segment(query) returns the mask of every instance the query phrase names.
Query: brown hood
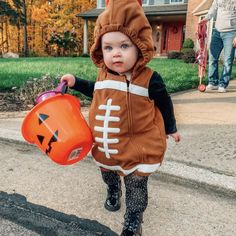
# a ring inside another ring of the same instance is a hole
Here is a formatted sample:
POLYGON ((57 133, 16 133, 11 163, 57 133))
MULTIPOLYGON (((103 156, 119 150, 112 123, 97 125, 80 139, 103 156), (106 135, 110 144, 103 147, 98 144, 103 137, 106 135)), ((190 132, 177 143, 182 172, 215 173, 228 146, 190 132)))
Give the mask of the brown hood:
POLYGON ((94 33, 94 37, 95 41, 91 49, 91 57, 95 65, 101 68, 105 68, 102 54, 101 45, 101 36, 108 32, 119 31, 123 33, 129 37, 132 41, 139 49, 141 53, 140 57, 134 68, 133 74, 137 74, 137 72, 141 69, 152 59, 154 50, 153 49, 152 29, 146 17, 142 8, 138 2, 138 0, 110 0, 108 5, 106 9, 99 16, 96 22, 94 33))

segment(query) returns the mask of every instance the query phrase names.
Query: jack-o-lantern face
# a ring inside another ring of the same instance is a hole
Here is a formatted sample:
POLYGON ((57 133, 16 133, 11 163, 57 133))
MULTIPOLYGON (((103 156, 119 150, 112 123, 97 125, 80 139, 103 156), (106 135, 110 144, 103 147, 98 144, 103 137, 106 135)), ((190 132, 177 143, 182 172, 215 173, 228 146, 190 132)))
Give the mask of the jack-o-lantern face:
POLYGON ((55 162, 63 165, 72 164, 80 160, 85 157, 91 148, 93 141, 91 132, 85 120, 80 111, 80 104, 78 99, 70 95, 65 94, 63 95, 59 94, 47 99, 38 104, 28 113, 23 122, 22 127, 22 134, 26 141, 35 145, 55 162))
MULTIPOLYGON (((39 142, 42 146, 43 150, 47 155, 50 154, 50 153, 52 149, 52 143, 54 143, 58 141, 58 137, 59 131, 57 130, 56 129, 54 133, 53 131, 53 135, 51 132, 43 134, 39 134, 38 133, 37 138, 39 142)), ((45 122, 49 117, 49 115, 43 114, 38 114, 38 118, 39 126, 41 126, 43 125, 47 127, 46 123, 45 122)), ((42 130, 44 129, 39 129, 42 130)))

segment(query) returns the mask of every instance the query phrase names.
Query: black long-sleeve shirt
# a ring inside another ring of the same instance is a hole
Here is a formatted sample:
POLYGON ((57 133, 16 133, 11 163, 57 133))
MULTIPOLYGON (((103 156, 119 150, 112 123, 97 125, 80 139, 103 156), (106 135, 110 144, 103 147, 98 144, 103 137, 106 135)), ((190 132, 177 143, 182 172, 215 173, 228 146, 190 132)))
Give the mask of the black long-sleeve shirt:
MULTIPOLYGON (((148 86, 149 98, 154 101, 155 105, 158 107, 163 117, 165 128, 166 134, 171 134, 176 132, 177 130, 176 126, 176 122, 174 114, 173 104, 171 98, 166 89, 166 87, 164 82, 161 76, 156 72, 154 72, 150 80, 149 87, 148 86)), ((94 88, 95 82, 82 79, 76 77, 76 81, 74 87, 71 88, 75 90, 76 90, 91 98, 93 97, 94 88)))

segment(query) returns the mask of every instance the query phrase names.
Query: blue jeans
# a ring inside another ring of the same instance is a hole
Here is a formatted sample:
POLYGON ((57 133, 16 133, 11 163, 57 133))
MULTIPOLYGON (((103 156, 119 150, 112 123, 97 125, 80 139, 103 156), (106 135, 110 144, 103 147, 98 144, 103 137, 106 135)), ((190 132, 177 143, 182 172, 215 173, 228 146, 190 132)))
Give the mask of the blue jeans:
POLYGON ((218 85, 225 88, 228 86, 231 75, 233 62, 235 54, 235 49, 232 44, 234 37, 236 37, 236 31, 226 32, 220 32, 215 29, 213 31, 212 38, 210 46, 209 55, 209 63, 208 80, 209 84, 216 85, 218 85), (219 79, 218 68, 218 60, 223 49, 224 47, 224 61, 223 70, 220 78, 219 79))

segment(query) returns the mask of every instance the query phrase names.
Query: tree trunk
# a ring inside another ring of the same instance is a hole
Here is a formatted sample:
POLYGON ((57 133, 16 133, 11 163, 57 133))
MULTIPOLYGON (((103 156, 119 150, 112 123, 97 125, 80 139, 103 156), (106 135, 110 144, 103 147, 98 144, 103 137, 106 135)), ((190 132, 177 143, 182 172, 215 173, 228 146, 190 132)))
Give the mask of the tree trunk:
POLYGON ((4 52, 3 50, 4 40, 4 27, 3 29, 4 25, 3 20, 1 23, 1 54, 5 53, 4 52))
POLYGON ((23 13, 24 17, 23 24, 24 40, 24 56, 27 57, 28 55, 28 39, 27 24, 27 11, 26 4, 25 0, 23 0, 23 13))
POLYGON ((5 26, 5 30, 6 44, 6 52, 10 51, 9 50, 9 38, 8 25, 8 20, 6 20, 5 26))
POLYGON ((18 50, 18 54, 22 53, 21 52, 21 40, 20 29, 20 25, 18 21, 17 26, 17 39, 18 43, 17 44, 18 50))
POLYGON ((31 31, 32 39, 32 49, 34 52, 36 44, 36 42, 35 44, 36 36, 36 26, 34 20, 32 23, 32 33, 31 31))

